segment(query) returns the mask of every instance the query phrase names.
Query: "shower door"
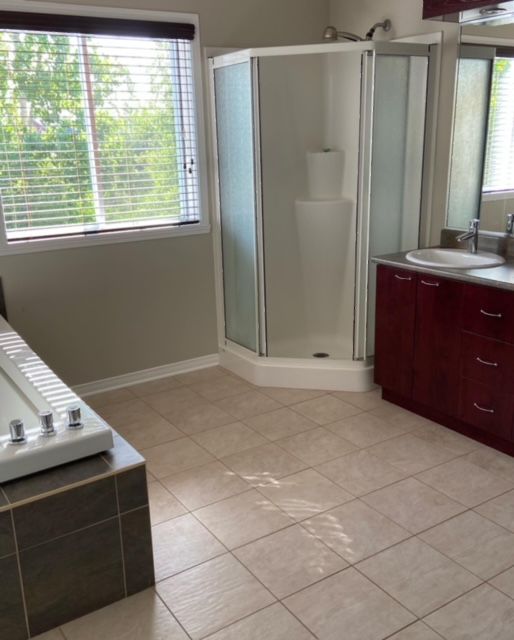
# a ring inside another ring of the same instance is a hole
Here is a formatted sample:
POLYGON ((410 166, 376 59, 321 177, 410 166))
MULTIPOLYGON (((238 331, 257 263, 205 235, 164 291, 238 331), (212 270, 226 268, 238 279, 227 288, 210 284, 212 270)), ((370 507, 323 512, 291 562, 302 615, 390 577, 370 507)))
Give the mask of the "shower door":
POLYGON ((213 66, 216 124, 215 128, 218 175, 217 188, 221 230, 225 332, 225 339, 258 353, 260 351, 258 273, 257 259, 259 191, 256 187, 258 180, 258 166, 255 160, 254 89, 252 61, 247 60, 234 64, 213 66))
POLYGON ((430 50, 426 45, 392 44, 379 53, 369 52, 363 56, 363 116, 361 130, 361 161, 359 181, 359 237, 357 263, 355 338, 354 359, 365 359, 374 355, 376 267, 370 260, 374 256, 394 253, 418 248, 421 215, 423 203, 423 181, 429 60, 430 50))
POLYGON ((321 47, 312 54, 309 46, 300 54, 274 54, 259 58, 259 93, 262 170, 262 211, 264 240, 267 352, 269 357, 343 361, 351 361, 353 353, 356 223, 356 202, 358 175, 361 67, 363 45, 339 45, 337 50, 328 53, 321 47), (325 184, 324 176, 331 174, 330 184, 325 184))

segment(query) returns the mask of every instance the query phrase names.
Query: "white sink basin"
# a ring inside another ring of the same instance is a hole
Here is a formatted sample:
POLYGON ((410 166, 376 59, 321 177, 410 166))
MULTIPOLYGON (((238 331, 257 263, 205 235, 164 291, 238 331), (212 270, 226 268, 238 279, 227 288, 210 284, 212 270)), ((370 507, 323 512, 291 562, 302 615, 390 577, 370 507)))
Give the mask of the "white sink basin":
POLYGON ((405 256, 410 262, 426 266, 445 268, 469 269, 490 267, 505 264, 505 259, 497 254, 479 251, 478 253, 473 254, 466 250, 434 248, 429 248, 411 251, 405 256))

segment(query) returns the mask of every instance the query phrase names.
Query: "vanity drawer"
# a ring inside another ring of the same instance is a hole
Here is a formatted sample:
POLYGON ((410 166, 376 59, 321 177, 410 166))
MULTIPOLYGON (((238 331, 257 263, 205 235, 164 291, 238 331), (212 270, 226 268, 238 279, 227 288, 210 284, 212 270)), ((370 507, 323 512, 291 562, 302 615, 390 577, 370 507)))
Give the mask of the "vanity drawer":
POLYGON ((461 369, 461 376, 486 384, 514 393, 514 348, 504 343, 488 338, 465 332, 462 332, 461 369))
POLYGON ((514 343, 514 292, 500 290, 488 287, 469 285, 464 286, 464 296, 461 315, 461 328, 467 331, 507 342, 514 343))
POLYGON ((491 386, 463 378, 461 382, 461 419, 465 422, 497 436, 510 440, 512 436, 513 414, 513 397, 506 394, 499 393, 491 386))

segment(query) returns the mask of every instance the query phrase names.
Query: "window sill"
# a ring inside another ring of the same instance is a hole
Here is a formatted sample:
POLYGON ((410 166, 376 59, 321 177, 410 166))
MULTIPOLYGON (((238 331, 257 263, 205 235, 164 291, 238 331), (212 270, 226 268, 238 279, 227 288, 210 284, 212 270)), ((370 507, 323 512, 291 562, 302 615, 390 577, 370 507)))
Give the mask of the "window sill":
POLYGON ((4 242, 0 245, 0 256, 15 255, 38 252, 53 251, 65 249, 79 248, 122 243, 128 243, 140 241, 208 234, 212 230, 208 223, 199 223, 194 225, 154 229, 116 231, 93 235, 70 236, 59 238, 48 238, 40 240, 19 241, 8 244, 4 242))
POLYGON ((504 190, 500 191, 490 191, 482 193, 482 200, 485 202, 507 200, 514 199, 514 190, 504 190))

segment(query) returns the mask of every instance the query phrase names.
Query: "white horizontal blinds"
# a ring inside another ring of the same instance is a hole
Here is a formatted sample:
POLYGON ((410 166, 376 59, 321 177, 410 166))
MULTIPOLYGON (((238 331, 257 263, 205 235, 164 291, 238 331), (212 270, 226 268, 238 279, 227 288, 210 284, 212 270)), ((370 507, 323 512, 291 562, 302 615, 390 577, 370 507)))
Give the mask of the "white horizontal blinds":
POLYGON ((483 192, 494 192, 510 190, 514 190, 514 59, 509 57, 495 57, 491 90, 490 107, 483 192))
POLYGON ((14 32, 0 32, 0 151, 0 184, 3 214, 8 237, 14 237, 33 228, 41 229, 64 225, 83 225, 94 219, 95 214, 89 162, 88 145, 79 70, 76 39, 67 36, 14 32))
POLYGON ((195 163, 196 153, 194 98, 191 76, 191 44, 185 41, 177 42, 149 39, 117 38, 95 36, 86 38, 83 47, 84 75, 91 77, 92 104, 89 108, 93 113, 91 137, 93 149, 98 158, 96 169, 100 203, 106 223, 131 223, 169 218, 178 222, 199 220, 198 181, 195 163), (193 174, 187 173, 190 166, 194 168, 193 174), (189 84, 184 74, 189 74, 189 84))
POLYGON ((186 41, 176 40, 172 45, 171 57, 172 63, 172 86, 176 88, 173 94, 174 111, 177 115, 175 124, 179 149, 178 157, 181 164, 181 170, 179 171, 181 200, 183 209, 189 211, 188 217, 184 217, 185 221, 199 220, 200 209, 197 160, 195 150, 197 142, 196 137, 196 115, 194 105, 194 92, 192 62, 190 44, 186 41))
POLYGON ((40 31, 0 30, 0 184, 3 212, 8 240, 199 222, 200 217, 199 184, 196 154, 197 145, 191 43, 190 39, 56 33, 40 31))

